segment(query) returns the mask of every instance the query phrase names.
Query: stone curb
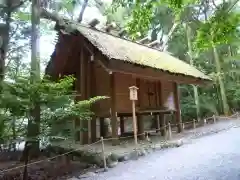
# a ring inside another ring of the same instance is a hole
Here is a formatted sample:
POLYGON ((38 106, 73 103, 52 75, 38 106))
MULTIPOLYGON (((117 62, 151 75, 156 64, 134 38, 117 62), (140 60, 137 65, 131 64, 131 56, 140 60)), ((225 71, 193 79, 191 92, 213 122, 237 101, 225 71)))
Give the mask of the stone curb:
MULTIPOLYGON (((200 138, 206 136, 228 130, 234 127, 235 126, 233 126, 225 128, 212 130, 206 132, 202 132, 191 135, 188 137, 184 137, 180 139, 176 139, 171 141, 167 141, 155 144, 140 145, 137 149, 133 149, 132 151, 121 154, 111 153, 107 155, 105 155, 106 157, 107 167, 110 168, 116 167, 118 163, 130 160, 137 160, 139 157, 144 156, 151 153, 152 152, 162 150, 169 148, 172 148, 179 147, 189 142, 189 140, 194 139, 200 138)), ((100 167, 101 168, 103 168, 103 160, 100 152, 85 152, 79 160, 84 160, 84 162, 88 163, 91 165, 96 165, 100 167)))
MULTIPOLYGON (((234 128, 239 127, 240 127, 239 125, 234 124, 229 127, 202 132, 197 133, 184 138, 184 137, 180 139, 176 139, 171 141, 162 142, 157 144, 149 144, 138 148, 133 150, 130 152, 123 154, 119 155, 115 153, 112 153, 106 156, 107 166, 109 168, 113 168, 117 166, 119 162, 122 162, 132 160, 136 160, 143 156, 147 156, 146 155, 156 151, 162 150, 170 148, 174 148, 179 147, 189 142, 189 140, 195 139, 214 134, 234 128)), ((96 154, 95 160, 91 160, 91 165, 92 163, 100 167, 101 169, 95 172, 87 173, 80 176, 79 177, 80 179, 94 176, 98 173, 100 173, 107 170, 103 170, 103 161, 100 153, 96 153, 95 156, 96 154)), ((94 157, 94 155, 90 155, 90 157, 94 157)))

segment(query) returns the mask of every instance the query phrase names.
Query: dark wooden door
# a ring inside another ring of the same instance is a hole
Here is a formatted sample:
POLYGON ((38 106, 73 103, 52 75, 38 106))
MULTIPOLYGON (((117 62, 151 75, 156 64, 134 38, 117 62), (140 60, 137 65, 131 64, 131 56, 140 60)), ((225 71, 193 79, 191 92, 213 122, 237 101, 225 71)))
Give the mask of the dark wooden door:
POLYGON ((156 94, 156 83, 152 81, 148 81, 145 83, 147 83, 146 87, 146 91, 148 99, 148 104, 149 108, 153 108, 157 107, 157 104, 156 99, 157 101, 156 94))

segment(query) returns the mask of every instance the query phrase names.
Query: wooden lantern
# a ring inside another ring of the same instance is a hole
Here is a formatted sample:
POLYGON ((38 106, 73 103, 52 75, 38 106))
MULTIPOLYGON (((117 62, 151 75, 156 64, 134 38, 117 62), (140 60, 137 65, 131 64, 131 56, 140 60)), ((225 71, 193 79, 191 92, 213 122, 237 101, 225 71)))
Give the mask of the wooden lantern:
POLYGON ((129 86, 130 94, 130 100, 134 101, 138 100, 138 96, 137 92, 138 88, 135 86, 131 86, 130 88, 129 86))

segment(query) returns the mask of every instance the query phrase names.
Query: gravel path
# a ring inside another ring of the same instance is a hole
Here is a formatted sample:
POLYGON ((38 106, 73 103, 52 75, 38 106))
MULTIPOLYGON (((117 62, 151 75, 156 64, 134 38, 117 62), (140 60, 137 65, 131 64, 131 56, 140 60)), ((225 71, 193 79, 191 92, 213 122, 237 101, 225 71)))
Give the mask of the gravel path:
POLYGON ((84 178, 86 180, 131 180, 135 179, 140 180, 208 180, 240 180, 240 128, 232 128, 231 130, 225 131, 199 139, 195 140, 191 143, 178 148, 155 152, 136 161, 129 161, 125 163, 121 163, 116 167, 104 173, 96 174, 92 177, 84 178))

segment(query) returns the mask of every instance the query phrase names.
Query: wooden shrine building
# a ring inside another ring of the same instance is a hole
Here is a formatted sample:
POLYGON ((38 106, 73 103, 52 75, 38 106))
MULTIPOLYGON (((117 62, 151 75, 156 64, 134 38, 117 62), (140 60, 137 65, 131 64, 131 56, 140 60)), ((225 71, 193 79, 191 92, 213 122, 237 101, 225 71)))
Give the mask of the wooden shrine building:
MULTIPOLYGON (((107 118, 111 118, 112 137, 118 139, 118 124, 117 119, 120 118, 120 125, 123 129, 124 117, 132 116, 132 107, 129 98, 129 86, 138 86, 138 100, 136 103, 136 111, 138 127, 138 134, 144 133, 142 118, 145 114, 153 114, 158 121, 156 129, 165 124, 164 119, 164 114, 171 113, 173 114, 178 125, 178 131, 181 132, 181 114, 179 101, 178 84, 190 84, 203 85, 209 83, 211 79, 195 68, 184 62, 168 54, 146 46, 103 32, 94 28, 84 26, 71 22, 64 23, 64 25, 57 24, 55 28, 58 32, 58 40, 50 61, 46 69, 46 73, 51 76, 57 78, 64 75, 74 75, 77 79, 74 89, 78 92, 77 100, 84 100, 96 96, 108 96, 111 98, 98 102, 92 107, 95 114, 91 121, 75 121, 75 125, 88 128, 88 132, 77 132, 76 138, 84 144, 96 141, 96 118, 100 119, 100 127, 102 119, 107 118)), ((102 129, 101 135, 105 134, 102 129)), ((116 139, 113 143, 117 143, 116 139)))

